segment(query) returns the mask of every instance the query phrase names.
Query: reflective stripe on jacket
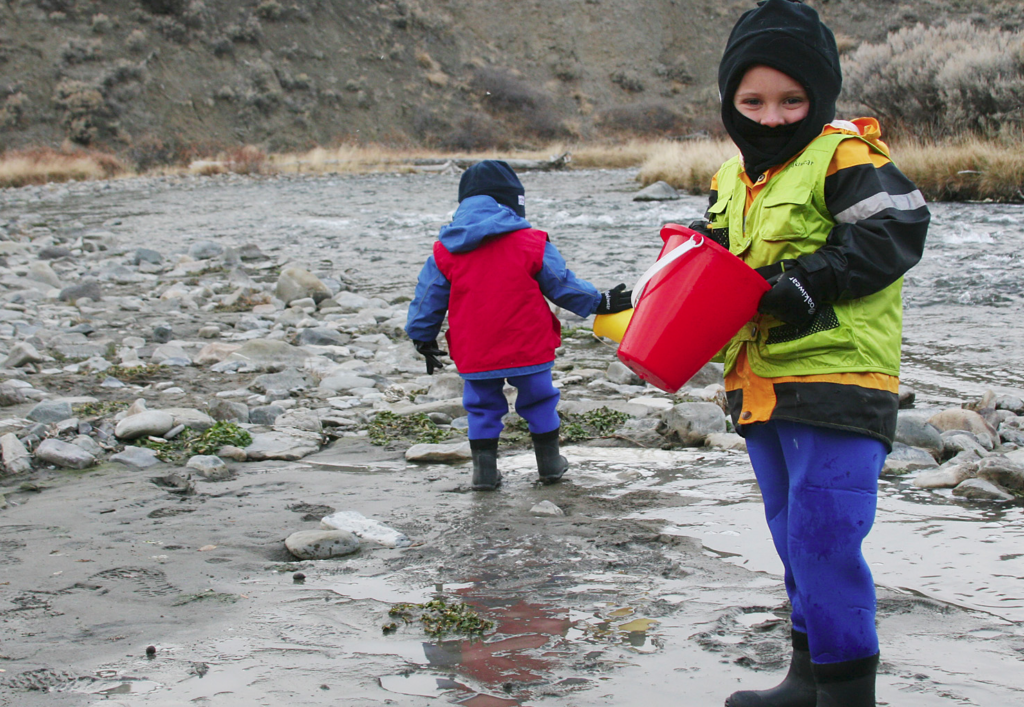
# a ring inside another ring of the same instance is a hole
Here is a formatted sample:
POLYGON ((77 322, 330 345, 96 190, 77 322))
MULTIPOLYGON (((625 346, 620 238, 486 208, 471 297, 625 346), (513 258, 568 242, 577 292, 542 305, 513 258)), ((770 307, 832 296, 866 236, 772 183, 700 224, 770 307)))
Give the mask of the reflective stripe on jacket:
MULTIPOLYGON (((902 319, 902 277, 878 292, 857 298, 825 303, 807 329, 800 330, 768 315, 757 315, 726 345, 724 366, 727 374, 735 367, 738 354, 745 344, 752 372, 767 378, 846 372, 875 372, 896 376, 899 372, 902 319)), ((842 140, 862 138, 852 134, 834 133, 820 136, 764 186, 747 209, 746 188, 739 176, 742 168, 737 157, 724 164, 717 176, 717 200, 708 211, 711 229, 728 229, 730 250, 753 268, 812 254, 824 245, 836 222, 825 206, 824 183, 833 154, 842 140)), ((881 146, 864 140, 874 150, 884 154, 881 146)))

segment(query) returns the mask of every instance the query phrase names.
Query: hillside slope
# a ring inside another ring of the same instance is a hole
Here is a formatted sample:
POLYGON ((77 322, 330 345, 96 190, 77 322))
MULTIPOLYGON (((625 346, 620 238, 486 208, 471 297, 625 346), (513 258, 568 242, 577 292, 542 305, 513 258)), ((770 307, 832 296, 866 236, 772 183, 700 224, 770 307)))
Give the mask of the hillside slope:
MULTIPOLYGON (((199 147, 253 143, 274 151, 353 141, 432 145, 452 148, 511 147, 558 139, 591 139, 621 132, 679 135, 713 126, 717 100, 715 68, 731 24, 753 0, 367 0, 8 0, 0 6, 0 149, 74 142, 141 156, 199 147)), ((955 18, 1019 28, 1022 3, 963 0, 917 2, 820 0, 814 4, 847 46, 884 39, 886 32, 910 24, 955 18)))

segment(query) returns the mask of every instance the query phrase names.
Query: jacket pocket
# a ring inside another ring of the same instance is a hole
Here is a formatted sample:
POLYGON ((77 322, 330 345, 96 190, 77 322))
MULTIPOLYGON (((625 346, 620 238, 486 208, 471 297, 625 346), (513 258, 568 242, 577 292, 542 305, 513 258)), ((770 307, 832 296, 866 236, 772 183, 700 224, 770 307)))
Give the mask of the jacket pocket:
POLYGON ((765 195, 759 216, 760 222, 758 230, 763 240, 771 242, 799 240, 806 238, 809 234, 809 224, 805 216, 810 209, 811 194, 809 190, 802 190, 798 192, 787 192, 771 193, 765 195))

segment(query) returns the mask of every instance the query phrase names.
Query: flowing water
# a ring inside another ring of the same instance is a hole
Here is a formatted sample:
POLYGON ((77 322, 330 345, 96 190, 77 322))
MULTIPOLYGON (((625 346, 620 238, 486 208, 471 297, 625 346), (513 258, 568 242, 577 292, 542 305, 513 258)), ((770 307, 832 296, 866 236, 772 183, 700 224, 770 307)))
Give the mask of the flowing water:
MULTIPOLYGON (((192 242, 212 240, 235 245, 255 243, 282 262, 299 261, 321 275, 346 275, 360 293, 390 299, 411 295, 417 273, 440 226, 448 220, 456 205, 457 175, 407 174, 273 178, 145 179, 0 191, 0 220, 46 224, 68 235, 107 230, 127 246, 184 252, 192 242)), ((1006 204, 936 204, 925 257, 906 277, 902 382, 916 389, 919 407, 958 405, 989 390, 1024 397, 1024 206, 1006 204)), ((1024 623, 1024 517, 1021 504, 964 503, 945 491, 920 491, 901 480, 882 479, 877 524, 864 546, 879 585, 894 594, 930 600, 990 617, 997 627, 972 637, 978 641, 1024 623)), ((696 537, 720 560, 765 574, 767 585, 778 587, 779 564, 766 533, 758 493, 745 456, 733 453, 573 448, 574 482, 609 498, 646 489, 674 497, 677 502, 637 512, 636 517, 662 521, 667 535, 696 537)), ((687 223, 704 212, 706 198, 687 196, 673 202, 633 203, 636 185, 632 171, 592 171, 523 174, 529 220, 551 236, 576 273, 601 287, 634 282, 660 250, 659 227, 666 222, 687 223)), ((661 626, 622 603, 596 603, 592 611, 549 614, 542 606, 528 610, 531 620, 510 634, 556 636, 570 644, 619 642, 651 661, 638 675, 652 704, 671 704, 680 680, 691 681, 699 694, 716 695, 726 690, 700 672, 721 662, 693 647, 692 635, 701 618, 661 626)), ((462 679, 487 683, 485 666, 503 648, 523 656, 517 668, 526 681, 559 654, 541 652, 546 640, 491 647, 484 651, 445 644, 408 644, 406 661, 433 670, 380 676, 380 687, 393 694, 434 698, 455 689, 444 671, 462 664, 462 679)), ((948 665, 962 659, 934 655, 933 680, 949 686, 950 704, 1018 705, 1024 682, 1005 676, 1020 666, 1004 656, 988 663, 962 658, 966 678, 948 665)), ((706 587, 608 574, 560 578, 541 593, 548 597, 637 581, 664 601, 690 602, 706 587)), ((452 590, 502 612, 502 593, 479 580, 452 590)), ((631 688, 620 681, 592 691, 592 704, 627 704, 631 688)), ((940 704, 917 695, 913 674, 886 678, 910 705, 940 704)), ((381 583, 354 579, 355 585, 338 591, 355 601, 385 591, 381 583)), ((927 652, 927 642, 907 635, 889 639, 907 650, 927 652)), ((775 619, 769 610, 748 612, 736 620, 747 626, 775 619)), ((407 601, 430 586, 402 586, 395 596, 407 601)), ((481 693, 478 705, 520 704, 481 693)))

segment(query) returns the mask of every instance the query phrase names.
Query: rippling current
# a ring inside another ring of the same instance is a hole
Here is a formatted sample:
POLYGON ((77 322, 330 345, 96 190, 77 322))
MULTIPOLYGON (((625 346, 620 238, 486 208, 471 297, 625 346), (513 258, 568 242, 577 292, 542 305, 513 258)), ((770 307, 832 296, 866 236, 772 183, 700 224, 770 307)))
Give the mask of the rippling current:
MULTIPOLYGON (((0 219, 17 219, 33 213, 65 235, 98 230, 114 232, 126 246, 150 246, 166 252, 186 249, 193 241, 211 239, 239 245, 252 242, 283 260, 297 259, 321 274, 345 272, 357 282, 362 292, 391 298, 411 294, 417 271, 430 251, 431 242, 456 207, 458 176, 431 174, 378 175, 271 178, 140 179, 0 191, 0 219)), ((904 382, 916 388, 923 401, 956 402, 989 389, 1018 394, 1024 387, 1024 205, 932 204, 933 219, 924 258, 905 278, 904 382)), ((686 222, 703 214, 707 197, 688 196, 669 202, 634 202, 635 173, 627 170, 521 174, 527 193, 527 215, 534 226, 548 232, 577 274, 602 286, 634 282, 660 250, 659 227, 666 222, 686 222)))

